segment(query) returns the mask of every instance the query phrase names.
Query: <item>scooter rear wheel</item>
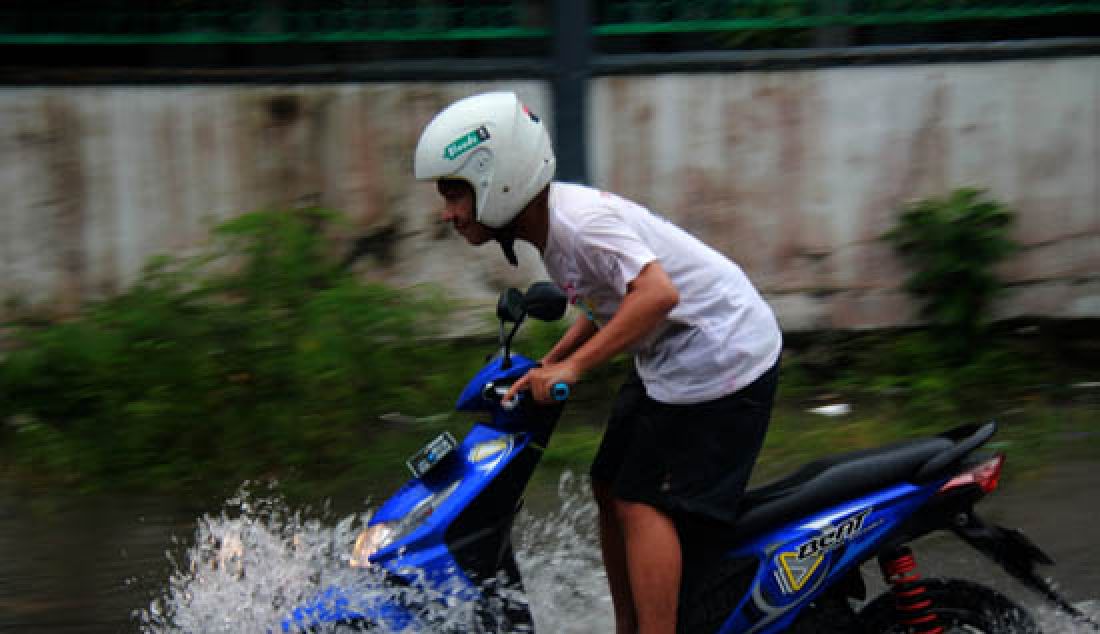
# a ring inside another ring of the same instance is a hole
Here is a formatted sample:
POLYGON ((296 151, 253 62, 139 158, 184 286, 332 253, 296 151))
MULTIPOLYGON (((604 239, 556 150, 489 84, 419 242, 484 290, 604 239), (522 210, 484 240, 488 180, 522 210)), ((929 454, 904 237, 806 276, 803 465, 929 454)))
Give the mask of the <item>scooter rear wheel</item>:
MULTIPOLYGON (((1041 634, 1041 630, 1027 610, 1007 597, 992 589, 969 581, 930 579, 923 581, 927 589, 926 596, 933 601, 934 609, 945 634, 973 633, 996 634, 1041 634)), ((868 634, 901 634, 916 631, 908 626, 898 624, 893 595, 888 592, 876 598, 859 612, 868 634)))

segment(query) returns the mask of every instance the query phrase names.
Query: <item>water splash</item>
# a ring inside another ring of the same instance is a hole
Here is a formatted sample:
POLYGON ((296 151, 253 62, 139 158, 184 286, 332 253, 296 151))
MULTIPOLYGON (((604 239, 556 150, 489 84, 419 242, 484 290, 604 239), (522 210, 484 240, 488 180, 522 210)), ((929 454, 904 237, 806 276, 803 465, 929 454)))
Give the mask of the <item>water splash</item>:
MULTIPOLYGON (((1030 606, 1036 617, 1043 632, 1063 634, 1096 634, 1099 630, 1068 615, 1046 604, 1030 606)), ((1100 623, 1100 600, 1089 600, 1076 603, 1074 607, 1081 611, 1084 616, 1096 623, 1100 623)))
MULTIPOLYGON (((292 510, 272 487, 255 494, 246 482, 218 514, 199 518, 191 543, 181 557, 171 557, 174 570, 162 594, 134 615, 143 634, 195 634, 281 631, 281 622, 294 607, 309 601, 330 586, 355 587, 364 600, 392 597, 400 602, 410 590, 388 586, 382 578, 364 570, 351 568, 347 562, 355 538, 370 519, 371 511, 335 518, 326 511, 292 510)), ((600 562, 595 507, 587 493, 587 482, 565 473, 559 484, 560 506, 547 517, 521 513, 515 529, 517 556, 539 631, 588 633, 613 630, 606 582, 600 562)), ((417 617, 424 623, 438 623, 469 623, 471 606, 420 593, 417 602, 432 606, 417 617)))
POLYGON ((565 471, 559 481, 558 494, 561 506, 547 516, 537 517, 525 512, 519 517, 514 535, 518 564, 527 589, 537 631, 567 634, 587 634, 595 632, 613 632, 615 628, 608 587, 598 540, 598 522, 596 505, 592 500, 587 476, 579 479, 565 471))
POLYGON ((281 497, 274 495, 254 495, 246 482, 234 497, 228 499, 219 515, 205 515, 198 520, 192 544, 180 560, 173 560, 174 571, 163 594, 135 615, 144 633, 252 632, 279 631, 279 620, 288 609, 316 593, 329 576, 340 568, 340 554, 348 551, 357 528, 369 519, 369 514, 348 516, 330 525, 302 510, 292 512, 281 497))
MULTIPOLYGON (((143 634, 200 634, 224 632, 281 632, 281 621, 289 611, 331 585, 361 589, 364 596, 404 599, 408 590, 387 587, 382 579, 369 577, 370 572, 351 568, 347 562, 354 539, 370 519, 370 510, 337 518, 328 511, 293 510, 271 488, 254 495, 247 484, 227 502, 219 514, 200 517, 186 553, 173 562, 174 571, 160 597, 134 615, 143 634)), ((565 472, 558 483, 558 503, 549 513, 520 513, 513 533, 518 564, 524 580, 537 631, 574 634, 614 631, 614 620, 598 542, 598 521, 587 478, 565 472)), ((1028 595, 1024 602, 1039 620, 1044 632, 1062 634, 1090 634, 1096 632, 1028 595)), ((419 616, 425 623, 469 623, 469 606, 441 601, 427 601, 438 607, 419 616)), ((1100 599, 1076 604, 1089 618, 1100 619, 1100 599)))

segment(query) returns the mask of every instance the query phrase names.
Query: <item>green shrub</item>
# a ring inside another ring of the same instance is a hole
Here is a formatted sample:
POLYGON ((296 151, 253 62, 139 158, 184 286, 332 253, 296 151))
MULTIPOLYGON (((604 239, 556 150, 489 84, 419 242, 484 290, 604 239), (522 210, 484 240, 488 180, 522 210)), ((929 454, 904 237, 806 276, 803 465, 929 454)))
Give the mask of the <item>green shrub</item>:
POLYGON ((898 226, 885 236, 912 270, 905 283, 905 289, 921 302, 923 315, 937 332, 945 353, 956 359, 970 356, 990 320, 992 303, 1003 288, 994 268, 1017 247, 1007 234, 1014 219, 1014 213, 1003 205, 987 198, 982 190, 964 188, 956 190, 945 198, 933 198, 912 203, 904 208, 898 226))
POLYGON ((380 285, 360 283, 328 257, 322 229, 334 216, 313 210, 302 212, 262 212, 244 215, 217 228, 215 249, 193 258, 157 258, 149 264, 138 284, 120 296, 88 307, 81 318, 45 326, 26 326, 15 336, 19 344, 0 365, 0 423, 6 422, 0 441, 8 460, 41 475, 91 483, 190 487, 271 473, 323 478, 362 466, 373 420, 394 408, 415 416, 449 410, 462 380, 455 368, 468 361, 451 359, 447 344, 425 345, 436 328, 427 318, 445 316, 449 306, 437 295, 423 290, 397 291, 380 285))

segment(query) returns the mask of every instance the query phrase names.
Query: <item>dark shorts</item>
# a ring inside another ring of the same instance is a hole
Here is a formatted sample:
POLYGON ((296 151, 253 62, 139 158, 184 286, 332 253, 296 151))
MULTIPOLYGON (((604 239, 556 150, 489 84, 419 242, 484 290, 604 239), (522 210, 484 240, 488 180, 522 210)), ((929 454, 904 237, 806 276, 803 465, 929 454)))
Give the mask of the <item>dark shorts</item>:
POLYGON ((686 405, 665 404, 648 397, 640 379, 632 373, 620 389, 604 436, 591 468, 592 480, 610 485, 613 495, 620 499, 648 504, 675 516, 686 514, 730 523, 736 518, 738 505, 763 442, 770 418, 779 373, 778 364, 748 386, 728 396, 702 403, 686 405))

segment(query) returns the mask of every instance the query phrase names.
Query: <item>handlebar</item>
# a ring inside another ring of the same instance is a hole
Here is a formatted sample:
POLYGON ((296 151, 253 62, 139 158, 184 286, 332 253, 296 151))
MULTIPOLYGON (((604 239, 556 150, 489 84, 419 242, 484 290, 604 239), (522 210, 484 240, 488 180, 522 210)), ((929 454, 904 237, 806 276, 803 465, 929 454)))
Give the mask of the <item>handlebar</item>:
MULTIPOLYGON (((510 411, 518 405, 521 398, 524 393, 530 394, 530 390, 523 390, 509 402, 504 402, 503 398, 512 385, 496 384, 490 382, 485 385, 482 391, 482 396, 487 400, 500 403, 503 408, 510 411)), ((553 400, 560 403, 565 401, 570 397, 571 391, 570 386, 566 383, 560 382, 554 384, 551 389, 550 395, 553 400)))

